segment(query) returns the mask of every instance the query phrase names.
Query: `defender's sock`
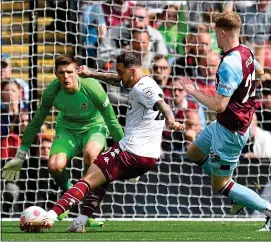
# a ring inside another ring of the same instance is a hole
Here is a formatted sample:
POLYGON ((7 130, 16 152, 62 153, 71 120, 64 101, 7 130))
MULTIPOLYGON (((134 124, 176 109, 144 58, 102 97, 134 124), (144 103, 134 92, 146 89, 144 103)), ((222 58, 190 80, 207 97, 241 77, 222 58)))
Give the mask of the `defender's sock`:
POLYGON ((53 206, 52 210, 56 212, 57 215, 59 215, 66 211, 66 210, 82 201, 86 194, 90 191, 90 187, 88 183, 87 182, 83 180, 79 180, 76 184, 63 194, 63 196, 57 201, 56 205, 53 206))
POLYGON ((270 206, 271 206, 269 202, 261 198, 257 193, 250 189, 231 180, 220 190, 221 194, 227 197, 237 203, 248 208, 255 210, 257 210, 266 214, 270 208, 270 206))
POLYGON ((81 212, 81 214, 86 216, 88 217, 92 217, 93 212, 95 212, 97 208, 98 208, 104 197, 105 196, 107 187, 109 183, 106 183, 96 188, 92 191, 89 191, 84 200, 84 203, 83 208, 81 212))

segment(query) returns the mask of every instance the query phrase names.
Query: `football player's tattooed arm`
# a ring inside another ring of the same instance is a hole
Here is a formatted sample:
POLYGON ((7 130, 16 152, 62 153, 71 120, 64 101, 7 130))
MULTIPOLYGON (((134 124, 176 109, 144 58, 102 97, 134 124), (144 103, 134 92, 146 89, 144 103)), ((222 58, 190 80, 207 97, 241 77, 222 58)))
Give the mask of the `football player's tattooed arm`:
POLYGON ((175 130, 175 131, 182 130, 184 128, 183 125, 178 122, 175 121, 175 118, 173 113, 170 107, 164 100, 159 100, 161 101, 157 101, 154 106, 154 109, 160 111, 162 113, 166 120, 169 128, 175 130))
POLYGON ((99 72, 91 70, 86 66, 81 66, 79 67, 78 68, 77 73, 80 77, 89 78, 94 78, 99 80, 105 83, 115 86, 120 86, 120 83, 121 81, 118 75, 119 74, 113 73, 109 73, 99 72))
POLYGON ((120 81, 121 81, 117 74, 113 73, 94 72, 93 73, 91 76, 91 77, 96 79, 101 80, 101 81, 114 86, 120 86, 120 81))

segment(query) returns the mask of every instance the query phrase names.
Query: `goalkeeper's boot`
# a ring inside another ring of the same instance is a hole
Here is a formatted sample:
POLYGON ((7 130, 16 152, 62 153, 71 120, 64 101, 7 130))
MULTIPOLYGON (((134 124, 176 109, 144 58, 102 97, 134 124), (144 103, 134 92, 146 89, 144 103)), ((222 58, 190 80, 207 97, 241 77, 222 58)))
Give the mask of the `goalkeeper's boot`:
POLYGON ((86 227, 93 227, 91 228, 103 227, 104 225, 105 224, 101 221, 98 221, 93 218, 89 218, 87 222, 86 227))
POLYGON ((71 225, 68 229, 67 232, 83 233, 86 232, 85 226, 82 222, 78 221, 75 219, 71 225))
POLYGON ((233 201, 232 206, 231 211, 230 209, 231 214, 236 215, 240 214, 243 210, 244 208, 244 206, 238 204, 234 202, 233 201))
POLYGON ((270 217, 266 217, 266 221, 263 227, 259 230, 257 231, 264 232, 271 232, 271 218, 270 217))
POLYGON ((57 218, 60 222, 61 221, 68 216, 68 215, 70 211, 71 210, 66 210, 64 213, 60 214, 57 218))

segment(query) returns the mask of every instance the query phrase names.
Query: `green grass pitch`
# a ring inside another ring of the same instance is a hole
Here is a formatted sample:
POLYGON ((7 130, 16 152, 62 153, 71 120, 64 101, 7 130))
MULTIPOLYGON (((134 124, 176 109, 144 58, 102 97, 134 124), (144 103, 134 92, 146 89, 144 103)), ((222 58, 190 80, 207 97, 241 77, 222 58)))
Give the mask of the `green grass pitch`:
POLYGON ((240 240, 253 241, 271 241, 271 232, 260 232, 256 231, 263 225, 263 222, 226 222, 186 221, 117 221, 105 221, 103 228, 94 229, 90 228, 87 228, 87 233, 67 233, 66 230, 71 222, 66 221, 56 222, 53 228, 48 231, 40 233, 29 233, 21 232, 18 226, 19 222, 2 222, 1 235, 3 241, 130 241, 182 241, 180 240, 187 241, 191 240, 198 241, 206 241, 210 240, 217 241, 236 241, 240 240))

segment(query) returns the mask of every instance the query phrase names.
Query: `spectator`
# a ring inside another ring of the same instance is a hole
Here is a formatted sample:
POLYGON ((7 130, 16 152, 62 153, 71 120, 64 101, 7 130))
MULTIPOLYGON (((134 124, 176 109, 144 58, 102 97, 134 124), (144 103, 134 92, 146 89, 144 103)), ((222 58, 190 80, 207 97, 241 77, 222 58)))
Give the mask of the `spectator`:
POLYGON ((196 33, 198 32, 198 25, 203 23, 204 22, 202 13, 213 12, 222 12, 224 8, 223 3, 224 2, 210 1, 187 1, 186 8, 187 8, 188 16, 187 18, 190 29, 191 32, 196 33))
POLYGON ((5 81, 1 83, 1 98, 2 100, 1 107, 1 159, 4 160, 14 158, 16 154, 17 148, 20 146, 21 142, 20 134, 22 134, 24 130, 25 125, 27 125, 29 119, 28 115, 26 111, 21 109, 20 104, 20 88, 19 84, 15 81, 5 81))
POLYGON ((18 134, 21 134, 19 135, 23 134, 25 129, 29 122, 29 116, 27 111, 23 110, 20 114, 19 127, 18 134))
POLYGON ((161 33, 164 38, 169 54, 169 58, 170 58, 169 62, 172 63, 173 60, 177 54, 182 55, 184 54, 183 41, 185 35, 187 31, 187 28, 183 28, 181 30, 180 27, 178 20, 178 15, 179 7, 175 5, 169 5, 164 7, 162 15, 162 24, 158 29, 161 33))
POLYGON ((214 96, 216 92, 215 81, 216 77, 216 73, 220 62, 220 57, 217 52, 213 51, 206 56, 206 58, 201 58, 199 62, 199 65, 196 71, 197 73, 197 77, 195 80, 197 87, 205 93, 205 94, 214 96))
POLYGON ((211 38, 209 33, 205 32, 196 35, 192 34, 187 35, 185 39, 187 41, 186 46, 186 55, 181 57, 176 60, 173 66, 172 73, 173 76, 178 76, 195 77, 196 75, 196 71, 195 73, 196 68, 199 64, 200 59, 207 56, 207 55, 211 50, 211 38))
MULTIPOLYGON (((104 13, 102 7, 100 3, 96 3, 98 4, 88 4, 87 8, 84 10, 83 15, 83 25, 84 43, 85 47, 87 50, 88 57, 96 57, 97 53, 97 48, 100 42, 102 42, 107 32, 107 28, 105 20, 104 13)), ((88 60, 88 65, 92 67, 95 67, 94 62, 95 61, 91 58, 89 59, 88 60)))
POLYGON ((202 130, 200 117, 198 113, 194 110, 187 110, 189 111, 185 112, 185 131, 184 135, 185 139, 185 149, 187 150, 189 144, 190 144, 196 140, 196 138, 201 131, 202 130))
MULTIPOLYGON (((198 89, 202 91, 206 94, 210 96, 215 96, 216 92, 216 88, 215 84, 216 74, 220 61, 220 57, 217 52, 213 51, 212 51, 205 57, 207 58, 200 58, 199 65, 197 69, 196 70, 196 77, 194 80, 196 85, 198 89)), ((203 128, 206 127, 206 124, 211 122, 211 121, 215 120, 216 116, 216 112, 211 111, 213 110, 208 110, 207 107, 197 102, 199 106, 199 114, 201 122, 201 125, 203 128)), ((191 98, 190 96, 190 100, 195 100, 191 98)))
POLYGON ((259 108, 256 112, 259 121, 260 121, 262 129, 266 130, 271 132, 271 80, 266 80, 268 81, 263 82, 261 92, 262 90, 263 100, 260 107, 259 108))
POLYGON ((175 119, 180 122, 184 121, 185 117, 185 112, 188 110, 198 110, 198 104, 192 101, 187 98, 187 94, 177 79, 176 79, 172 81, 173 91, 173 99, 171 105, 173 112, 175 115, 175 119))
MULTIPOLYGON (((19 137, 16 138, 16 142, 15 143, 13 142, 16 135, 14 133, 14 129, 16 125, 18 125, 20 109, 20 87, 18 83, 14 81, 5 81, 1 83, 1 97, 2 101, 1 106, 1 137, 2 141, 8 146, 4 146, 7 147, 15 149, 10 153, 11 156, 8 155, 6 158, 8 157, 13 158, 13 152, 15 156, 16 151, 16 147, 12 147, 17 145, 21 142, 19 141, 19 137), (13 141, 10 145, 8 140, 10 134, 12 134, 11 137, 13 141)), ((2 144, 2 149, 3 147, 3 143, 2 144)), ((3 160, 3 155, 2 158, 3 160)))
POLYGON ((48 163, 50 151, 52 144, 52 137, 48 135, 42 135, 37 137, 37 146, 34 151, 29 161, 24 163, 21 175, 20 173, 21 178, 27 178, 27 181, 19 184, 21 190, 26 192, 24 200, 28 201, 24 206, 27 207, 33 205, 40 206, 44 208, 48 208, 52 206, 52 201, 57 198, 58 188, 54 183, 50 176, 48 172, 48 163), (49 195, 47 194, 49 190, 49 195))
POLYGON ((12 78, 12 67, 8 59, 4 58, 2 58, 1 63, 1 81, 15 81, 20 85, 21 95, 21 103, 20 101, 21 108, 27 109, 28 108, 29 96, 29 84, 22 79, 18 78, 12 78))
MULTIPOLYGON (((92 57, 96 57, 97 53, 97 48, 104 39, 106 35, 108 27, 120 25, 122 21, 128 21, 129 16, 132 14, 131 10, 133 6, 132 2, 128 2, 121 0, 114 0, 112 1, 108 1, 103 3, 89 4, 88 5, 83 14, 83 23, 84 41, 88 52, 88 56, 92 57)), ((89 65, 89 66, 93 67, 97 67, 94 63, 95 59, 91 59, 89 65)))
MULTIPOLYGON (((13 80, 7 81, 2 81, 1 86, 1 141, 1 168, 5 165, 6 161, 15 157, 17 149, 21 143, 21 138, 15 132, 16 125, 18 128, 20 109, 20 99, 21 93, 19 84, 13 80)), ((10 213, 19 212, 20 210, 19 206, 16 203, 18 199, 19 195, 19 188, 15 183, 11 182, 4 182, 3 187, 3 203, 2 210, 5 215, 6 212, 9 216, 10 213), (12 203, 13 205, 14 211, 11 211, 12 207, 12 203)), ((3 71, 2 74, 3 77, 3 71)))
MULTIPOLYGON (((130 50, 132 50, 140 53, 142 57, 142 68, 144 72, 146 75, 150 75, 150 70, 152 66, 152 60, 155 54, 155 53, 150 51, 149 49, 150 41, 150 37, 148 31, 143 29, 143 30, 134 29, 132 33, 132 38, 130 50)), ((128 48, 127 48, 128 50, 130 49, 128 48)))
POLYGON ((206 13, 202 13, 203 17, 203 23, 198 25, 199 31, 200 32, 207 32, 210 34, 211 38, 211 48, 212 50, 218 52, 219 54, 223 51, 218 47, 217 40, 215 30, 215 25, 214 20, 217 14, 216 12, 204 12, 206 13))
POLYGON ((271 133, 262 129, 258 126, 257 117, 254 113, 251 127, 250 136, 248 141, 242 152, 242 156, 245 158, 271 158, 271 148, 270 150, 271 144, 271 133))
MULTIPOLYGON (((179 80, 173 80, 172 83, 172 91, 173 93, 171 101, 169 104, 171 107, 175 117, 176 121, 182 122, 186 120, 186 113, 189 111, 194 110, 197 114, 198 106, 195 102, 193 102, 188 100, 187 98, 187 94, 183 89, 181 85, 178 81, 179 80)), ((165 158, 168 158, 168 155, 172 155, 172 159, 180 159, 180 155, 179 151, 184 152, 186 149, 186 144, 184 134, 183 132, 172 132, 166 127, 163 133, 163 135, 162 148, 165 154, 165 158)), ((192 131, 188 131, 188 136, 190 132, 192 131)))
POLYGON ((131 1, 137 4, 138 3, 139 3, 145 6, 148 12, 148 14, 157 13, 162 13, 164 8, 169 5, 174 5, 178 7, 179 7, 186 4, 186 1, 131 1))
MULTIPOLYGON (((169 65, 167 57, 166 57, 162 55, 155 55, 152 61, 152 72, 151 76, 162 89, 166 88, 168 84, 169 80, 169 76, 171 72, 171 68, 169 65)), ((165 95, 165 92, 164 93, 165 95)))
POLYGON ((265 49, 264 47, 268 40, 270 36, 271 32, 270 25, 271 21, 271 17, 270 12, 266 11, 270 4, 265 0, 260 0, 253 5, 249 7, 244 8, 242 13, 239 14, 242 18, 243 26, 243 39, 246 45, 247 45, 254 50, 254 54, 256 58, 262 66, 264 66, 265 58, 265 49))
POLYGON ((100 69, 114 69, 114 63, 117 55, 122 52, 123 49, 127 48, 130 44, 131 39, 132 35, 132 31, 135 29, 143 29, 147 28, 149 33, 150 39, 149 51, 154 53, 163 55, 167 56, 168 52, 166 47, 165 42, 160 32, 149 25, 149 20, 146 8, 137 4, 133 9, 133 13, 130 20, 129 24, 122 23, 122 24, 118 26, 112 27, 108 30, 106 37, 98 49, 98 60, 100 69), (109 67, 107 67, 107 62, 111 63, 109 67))
POLYGON ((129 18, 132 14, 132 10, 134 6, 134 4, 133 3, 129 1, 119 0, 112 0, 102 3, 102 6, 104 14, 107 27, 116 26, 120 25, 123 22, 128 22, 129 20, 129 18))

